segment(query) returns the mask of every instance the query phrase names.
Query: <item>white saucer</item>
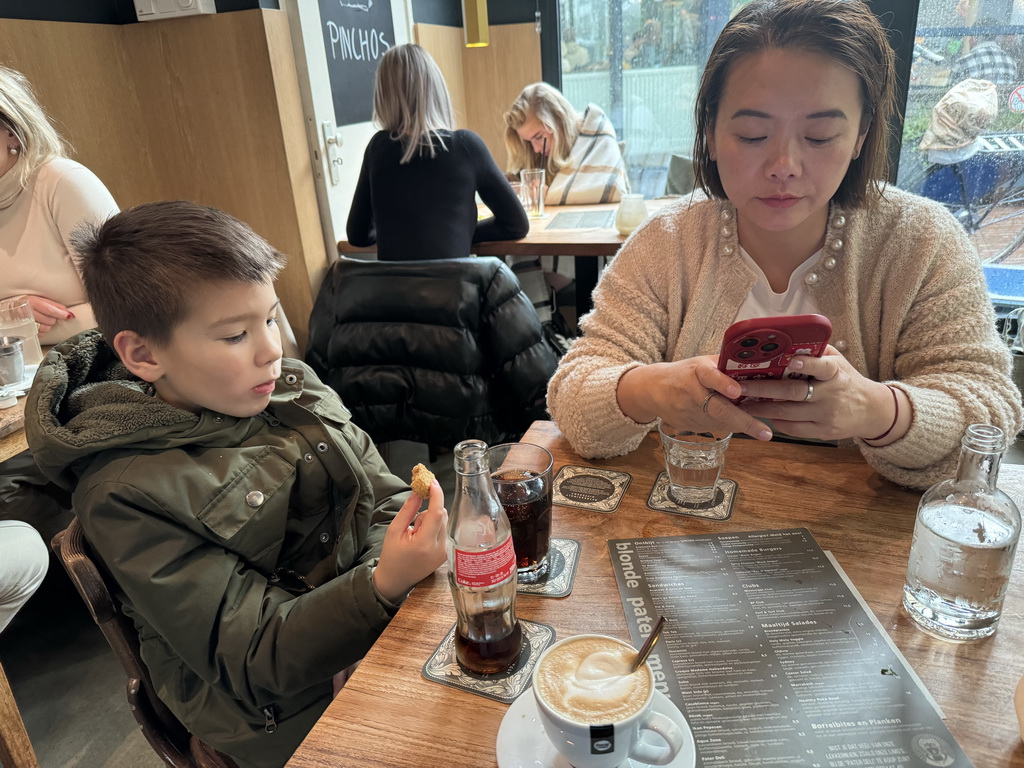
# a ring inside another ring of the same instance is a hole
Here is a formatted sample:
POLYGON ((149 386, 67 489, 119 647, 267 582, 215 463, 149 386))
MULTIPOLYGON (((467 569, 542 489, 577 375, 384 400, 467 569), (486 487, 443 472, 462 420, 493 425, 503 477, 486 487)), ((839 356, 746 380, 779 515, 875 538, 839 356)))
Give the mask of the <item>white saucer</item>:
MULTIPOLYGON (((558 753, 547 737, 539 717, 536 703, 532 689, 528 688, 511 705, 502 720, 497 737, 496 749, 499 768, 572 768, 568 761, 558 753)), ((670 718, 684 734, 685 743, 683 748, 666 768, 693 768, 696 764, 696 751, 690 728, 678 708, 662 693, 655 691, 653 701, 654 710, 670 718)), ((648 764, 627 759, 620 768, 649 768, 648 764)), ((662 742, 657 736, 651 736, 652 741, 662 742)))

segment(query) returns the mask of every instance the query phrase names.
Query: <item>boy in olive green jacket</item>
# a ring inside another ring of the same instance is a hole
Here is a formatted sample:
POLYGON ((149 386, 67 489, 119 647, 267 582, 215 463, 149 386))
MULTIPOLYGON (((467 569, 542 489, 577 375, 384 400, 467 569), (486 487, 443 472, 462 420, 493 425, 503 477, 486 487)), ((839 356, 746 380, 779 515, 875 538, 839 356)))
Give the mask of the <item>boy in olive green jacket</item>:
POLYGON ((301 362, 283 359, 275 317, 279 305, 272 283, 285 259, 247 226, 220 211, 185 202, 162 202, 135 207, 75 236, 83 279, 99 325, 52 349, 40 368, 28 404, 27 435, 36 460, 51 479, 74 492, 75 510, 89 542, 119 586, 125 610, 139 631, 142 655, 160 697, 192 733, 244 766, 282 766, 330 702, 333 675, 363 657, 414 585, 444 562, 446 517, 441 489, 434 481, 426 512, 405 483, 388 471, 367 435, 351 423, 343 403, 301 362))

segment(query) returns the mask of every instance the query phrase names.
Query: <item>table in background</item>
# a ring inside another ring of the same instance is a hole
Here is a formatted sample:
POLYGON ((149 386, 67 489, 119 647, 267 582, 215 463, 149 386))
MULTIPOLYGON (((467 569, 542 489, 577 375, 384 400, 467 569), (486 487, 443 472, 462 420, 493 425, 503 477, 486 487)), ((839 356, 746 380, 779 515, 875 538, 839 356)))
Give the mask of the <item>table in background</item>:
MULTIPOLYGON (((627 471, 633 479, 617 511, 609 515, 556 505, 553 516, 553 535, 581 541, 581 555, 572 595, 561 600, 520 594, 516 606, 520 617, 553 625, 559 638, 591 631, 629 638, 606 540, 807 527, 823 549, 830 550, 947 716, 946 725, 978 768, 1001 766, 1024 767, 1024 750, 1013 709, 1013 690, 1024 672, 1024 555, 1017 558, 1000 627, 994 637, 971 644, 953 644, 922 633, 899 607, 919 495, 882 479, 853 449, 733 440, 722 476, 736 480, 739 487, 731 519, 717 523, 648 510, 646 500, 664 461, 655 432, 632 454, 608 460, 583 461, 551 422, 536 422, 522 440, 546 446, 554 456, 556 470, 567 463, 627 471)), ((444 567, 417 587, 291 760, 290 768, 362 767, 494 766, 497 731, 508 706, 423 679, 421 668, 456 620, 444 567)), ((1024 466, 1003 465, 1000 485, 1020 503, 1024 493, 1024 466)))
MULTIPOLYGON (((576 301, 577 319, 591 309, 593 290, 597 283, 599 274, 598 258, 615 255, 625 239, 614 227, 614 213, 618 207, 618 203, 604 204, 555 206, 546 206, 546 219, 530 219, 530 231, 523 239, 481 242, 473 244, 473 252, 479 255, 498 256, 567 256, 575 259, 576 301), (565 219, 558 220, 559 214, 580 214, 579 226, 564 227, 565 219), (588 226, 587 216, 601 219, 598 226, 588 226)), ((338 243, 338 251, 342 254, 375 252, 375 247, 356 247, 343 240, 338 243)), ((670 199, 645 200, 649 213, 653 213, 674 200, 670 199)))

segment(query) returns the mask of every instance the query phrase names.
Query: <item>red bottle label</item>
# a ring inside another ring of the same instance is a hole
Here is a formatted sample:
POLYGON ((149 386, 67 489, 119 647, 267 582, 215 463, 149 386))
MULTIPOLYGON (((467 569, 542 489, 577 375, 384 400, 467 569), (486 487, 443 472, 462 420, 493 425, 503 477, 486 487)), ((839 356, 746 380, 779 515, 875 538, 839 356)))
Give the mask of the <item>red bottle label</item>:
POLYGON ((512 537, 510 535, 503 544, 493 549, 477 552, 455 549, 455 580, 458 585, 475 588, 484 588, 497 585, 508 579, 516 571, 516 561, 512 537))

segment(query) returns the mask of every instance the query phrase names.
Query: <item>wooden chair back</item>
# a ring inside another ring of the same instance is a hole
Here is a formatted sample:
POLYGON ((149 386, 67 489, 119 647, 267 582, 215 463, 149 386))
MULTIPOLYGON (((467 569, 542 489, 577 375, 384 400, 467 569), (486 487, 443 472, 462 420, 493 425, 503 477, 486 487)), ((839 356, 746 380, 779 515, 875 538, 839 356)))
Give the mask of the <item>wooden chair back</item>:
POLYGON ((129 706, 146 739, 157 754, 172 768, 234 768, 234 763, 192 735, 156 695, 148 670, 141 658, 138 634, 134 625, 124 614, 112 581, 92 552, 76 517, 68 527, 53 538, 51 545, 86 605, 92 617, 118 658, 127 676, 126 694, 129 706))

